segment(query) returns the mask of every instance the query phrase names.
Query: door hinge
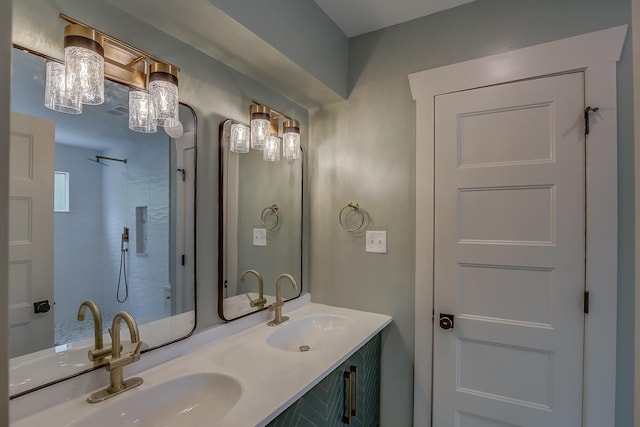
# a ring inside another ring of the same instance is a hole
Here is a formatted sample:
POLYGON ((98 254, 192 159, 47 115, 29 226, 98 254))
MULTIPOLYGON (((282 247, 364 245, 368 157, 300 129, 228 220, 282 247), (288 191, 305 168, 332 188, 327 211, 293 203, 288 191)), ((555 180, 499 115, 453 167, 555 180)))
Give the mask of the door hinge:
POLYGON ((587 314, 589 313, 589 306, 590 300, 589 295, 590 297, 589 291, 585 291, 584 294, 584 298, 583 302, 584 308, 584 313, 587 314))
POLYGON ((590 132, 590 113, 594 112, 594 113, 598 111, 600 107, 595 107, 587 106, 584 111, 585 129, 585 135, 588 135, 590 132))

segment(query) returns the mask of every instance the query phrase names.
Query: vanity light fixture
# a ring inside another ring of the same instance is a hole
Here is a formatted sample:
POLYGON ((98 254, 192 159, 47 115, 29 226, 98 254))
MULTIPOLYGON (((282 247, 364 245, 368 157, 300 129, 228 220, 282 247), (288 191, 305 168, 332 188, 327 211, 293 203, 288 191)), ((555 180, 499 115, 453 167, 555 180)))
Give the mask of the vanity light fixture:
MULTIPOLYGON (((277 111, 268 106, 253 100, 250 109, 250 145, 252 149, 263 151, 263 159, 266 161, 279 161, 281 157, 291 161, 299 158, 301 149, 300 144, 300 122, 277 111), (282 134, 280 134, 280 125, 282 122, 282 134)), ((234 139, 242 134, 229 133, 230 141, 230 152, 247 153, 248 149, 239 140, 234 139)))
POLYGON ((178 114, 179 106, 178 78, 179 68, 63 14, 58 16, 70 24, 65 27, 64 40, 65 63, 56 65, 56 60, 51 60, 47 65, 45 100, 45 106, 60 112, 79 114, 82 110, 82 104, 95 105, 104 103, 104 78, 127 85, 130 89, 129 110, 129 128, 136 131, 149 133, 156 132, 157 126, 164 126, 167 134, 175 139, 184 133, 178 114))
POLYGON ((102 34, 92 28, 77 24, 70 24, 65 27, 64 34, 64 52, 66 71, 66 89, 79 94, 83 104, 94 105, 101 105, 104 101, 104 39, 102 34))
POLYGON ((295 160, 299 157, 300 147, 300 124, 297 120, 291 119, 283 122, 283 133, 282 142, 283 158, 287 160, 295 160))

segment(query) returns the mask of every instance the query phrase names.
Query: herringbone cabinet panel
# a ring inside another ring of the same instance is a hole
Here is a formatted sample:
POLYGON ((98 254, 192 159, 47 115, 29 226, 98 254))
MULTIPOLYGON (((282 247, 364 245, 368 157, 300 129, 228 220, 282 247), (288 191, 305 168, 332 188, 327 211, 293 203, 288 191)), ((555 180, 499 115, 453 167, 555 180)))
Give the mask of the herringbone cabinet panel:
MULTIPOLYGON (((377 427, 379 423, 380 367, 380 334, 378 334, 341 365, 271 422, 267 427, 341 427, 347 425, 342 421, 345 413, 345 394, 347 390, 347 381, 343 378, 343 373, 349 370, 352 365, 358 368, 357 415, 351 418, 351 425, 357 427, 377 427)), ((353 382, 355 387, 356 382, 354 377, 353 382)))

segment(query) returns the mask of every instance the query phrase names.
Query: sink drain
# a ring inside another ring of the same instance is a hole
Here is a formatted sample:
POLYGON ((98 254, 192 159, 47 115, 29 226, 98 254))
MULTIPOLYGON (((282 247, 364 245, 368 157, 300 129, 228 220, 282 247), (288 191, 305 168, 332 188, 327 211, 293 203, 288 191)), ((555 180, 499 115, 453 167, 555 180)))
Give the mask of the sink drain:
POLYGON ((303 345, 299 346, 299 351, 302 352, 306 352, 310 350, 310 346, 306 345, 303 345))

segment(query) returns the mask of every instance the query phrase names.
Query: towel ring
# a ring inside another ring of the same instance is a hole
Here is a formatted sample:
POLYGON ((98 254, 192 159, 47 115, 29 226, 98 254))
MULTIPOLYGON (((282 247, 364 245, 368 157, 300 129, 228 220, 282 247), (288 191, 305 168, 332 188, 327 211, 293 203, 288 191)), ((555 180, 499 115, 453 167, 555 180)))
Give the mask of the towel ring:
POLYGON ((360 208, 358 203, 354 201, 350 202, 340 210, 338 217, 340 225, 345 231, 350 232, 356 232, 360 230, 364 224, 365 220, 365 216, 363 212, 360 208), (361 218, 360 222, 356 227, 350 228, 345 224, 344 219, 348 216, 349 212, 358 212, 361 218), (348 213, 344 215, 346 210, 348 213))
POLYGON ((278 226, 279 222, 279 208, 277 204, 273 204, 266 207, 262 210, 261 215, 261 222, 264 227, 268 230, 273 230, 278 226), (275 223, 270 227, 267 225, 265 219, 269 214, 275 217, 275 223))

